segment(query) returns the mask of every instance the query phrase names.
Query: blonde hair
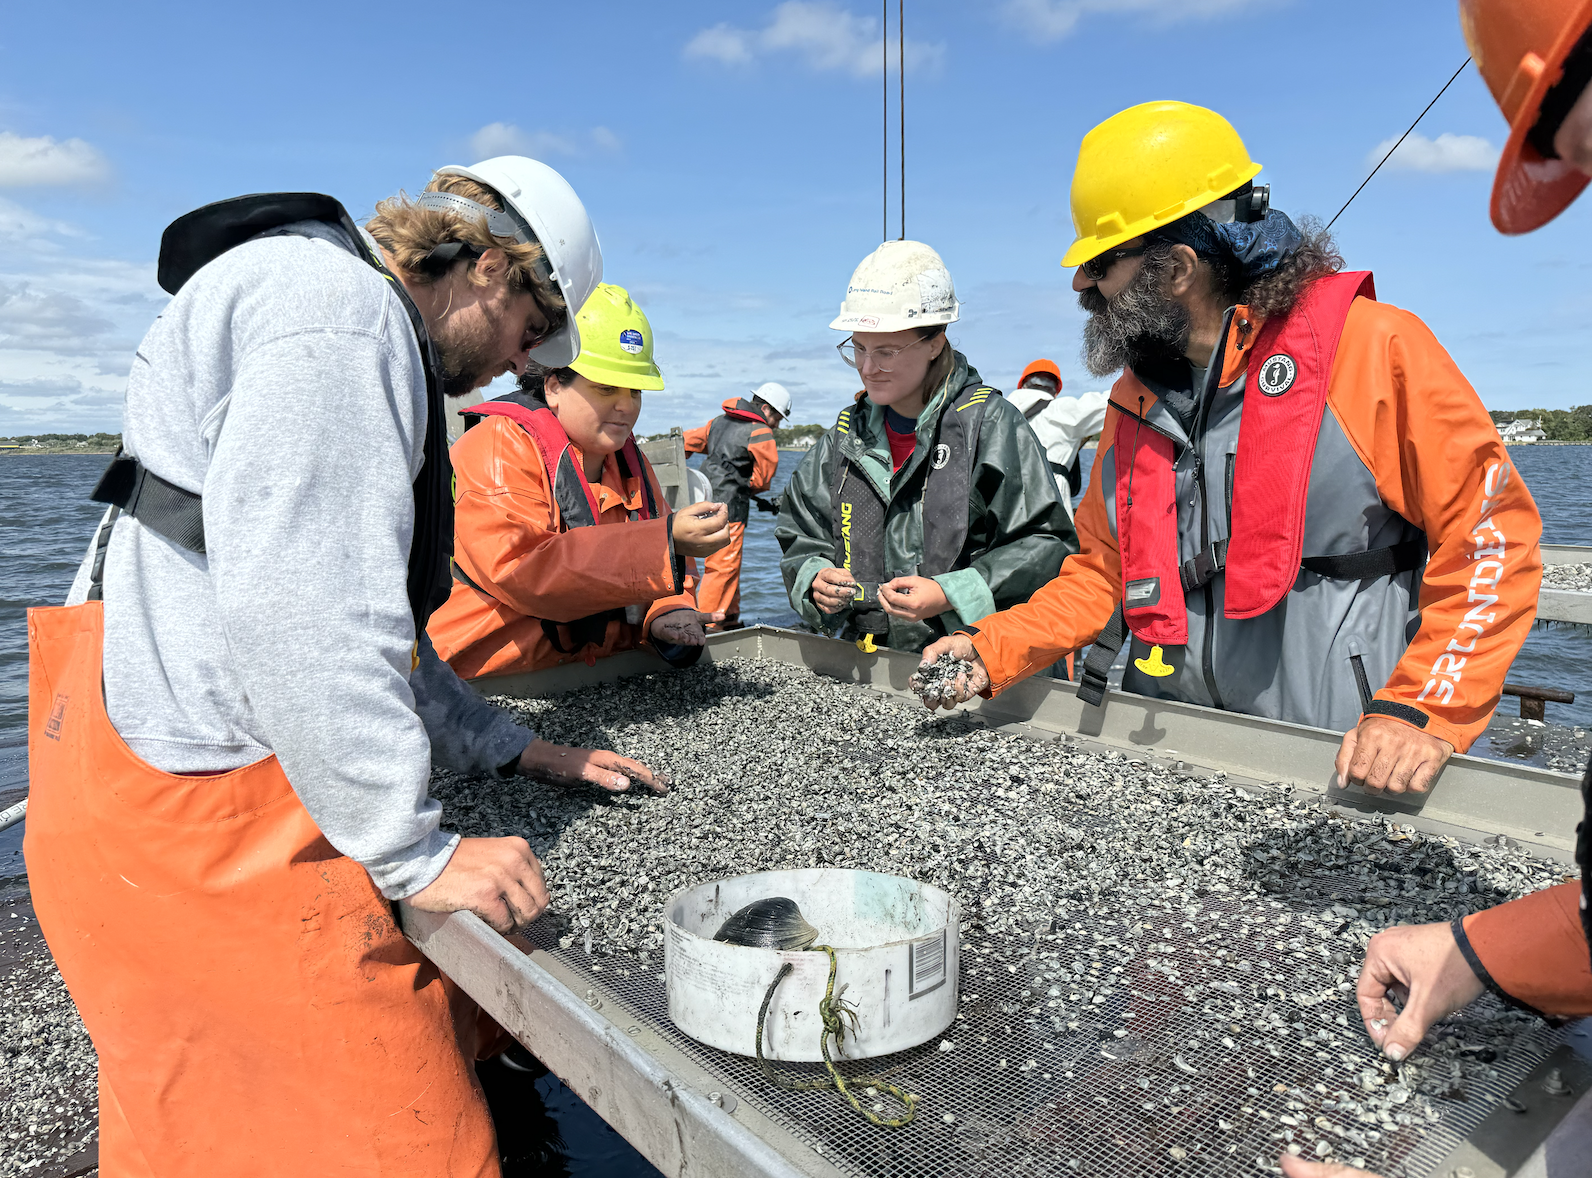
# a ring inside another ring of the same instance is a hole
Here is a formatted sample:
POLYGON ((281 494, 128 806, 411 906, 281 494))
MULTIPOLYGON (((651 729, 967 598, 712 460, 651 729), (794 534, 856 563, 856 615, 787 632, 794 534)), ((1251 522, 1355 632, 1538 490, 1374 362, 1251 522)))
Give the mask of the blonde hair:
MULTIPOLYGON (((422 286, 436 281, 452 268, 427 266, 428 255, 439 246, 457 241, 479 252, 495 248, 508 255, 510 287, 532 293, 541 307, 548 312, 564 310, 566 303, 556 285, 539 280, 534 271, 545 256, 541 244, 527 244, 491 235, 485 216, 472 220, 455 212, 418 206, 403 193, 378 203, 366 228, 409 279, 422 286)), ((505 203, 495 190, 465 176, 437 173, 424 190, 450 193, 503 212, 505 203)), ((486 285, 472 263, 465 277, 475 285, 486 285)))

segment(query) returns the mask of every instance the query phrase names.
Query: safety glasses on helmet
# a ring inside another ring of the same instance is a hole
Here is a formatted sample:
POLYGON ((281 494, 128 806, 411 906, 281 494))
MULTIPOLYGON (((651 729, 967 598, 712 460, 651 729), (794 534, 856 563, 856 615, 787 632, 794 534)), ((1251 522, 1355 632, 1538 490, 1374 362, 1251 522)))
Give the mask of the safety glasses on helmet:
POLYGON ((895 360, 901 353, 934 337, 928 335, 901 347, 885 347, 869 349, 857 344, 850 338, 836 345, 837 349, 845 363, 854 368, 860 370, 865 362, 871 359, 879 372, 892 372, 895 360))

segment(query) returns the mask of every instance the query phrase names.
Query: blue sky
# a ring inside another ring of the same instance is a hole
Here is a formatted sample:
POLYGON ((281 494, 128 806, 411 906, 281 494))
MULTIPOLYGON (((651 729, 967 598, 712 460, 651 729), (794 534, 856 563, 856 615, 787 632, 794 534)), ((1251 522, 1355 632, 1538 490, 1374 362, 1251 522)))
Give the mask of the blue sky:
MULTIPOLYGON (((722 399, 773 378, 793 389, 797 421, 830 421, 856 384, 827 328, 853 266, 880 241, 879 7, 863 2, 631 4, 590 1, 581 5, 275 4, 262 24, 258 9, 218 4, 77 5, 68 24, 49 6, 11 6, 0 32, 0 434, 119 428, 121 396, 134 347, 164 301, 153 279, 160 231, 173 217, 208 201, 255 190, 310 189, 336 194, 358 218, 397 189, 420 190, 433 167, 514 149, 545 159, 569 178, 590 209, 604 245, 607 280, 629 287, 651 316, 668 389, 648 396, 641 431, 704 421, 722 399)), ((908 0, 907 232, 943 253, 964 305, 951 337, 990 382, 1009 389, 1028 359, 1053 356, 1072 391, 1103 387, 1078 362, 1079 313, 1058 260, 1072 237, 1066 196, 1079 139, 1093 124, 1132 103, 1166 96, 1212 106, 1237 124, 1282 210, 1330 216, 1363 178, 1378 146, 1401 132, 1466 56, 1453 3, 1279 0, 908 0)), ((1588 200, 1531 237, 1503 239, 1486 220, 1492 157, 1506 130, 1479 76, 1469 68, 1335 228, 1351 266, 1375 270, 1380 297, 1422 315, 1493 409, 1589 402, 1588 200)))

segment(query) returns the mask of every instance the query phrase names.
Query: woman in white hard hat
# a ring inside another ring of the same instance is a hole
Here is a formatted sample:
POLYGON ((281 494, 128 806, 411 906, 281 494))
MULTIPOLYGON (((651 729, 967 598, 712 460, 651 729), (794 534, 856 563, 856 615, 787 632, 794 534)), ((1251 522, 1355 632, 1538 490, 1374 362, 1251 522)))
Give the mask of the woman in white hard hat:
MULTIPOLYGON (((684 433, 687 454, 705 453, 701 471, 709 480, 711 498, 728 506, 730 542, 706 559, 697 598, 701 610, 725 615, 717 627, 730 630, 739 626, 740 576, 745 531, 753 499, 769 488, 777 472, 779 456, 774 432, 791 412, 791 396, 782 385, 769 381, 745 396, 723 401, 723 412, 709 423, 684 433)), ((766 500, 757 500, 760 509, 770 509, 766 500)))
POLYGON ((931 641, 1026 598, 1055 575, 1067 555, 1077 550, 1076 535, 1051 477, 1045 452, 1020 413, 989 387, 946 337, 946 326, 960 317, 952 280, 937 252, 921 242, 887 241, 858 265, 832 328, 849 333, 838 347, 844 361, 859 371, 864 388, 804 459, 783 497, 777 535, 783 551, 782 571, 792 605, 810 625, 855 639, 861 646, 920 651, 931 641))

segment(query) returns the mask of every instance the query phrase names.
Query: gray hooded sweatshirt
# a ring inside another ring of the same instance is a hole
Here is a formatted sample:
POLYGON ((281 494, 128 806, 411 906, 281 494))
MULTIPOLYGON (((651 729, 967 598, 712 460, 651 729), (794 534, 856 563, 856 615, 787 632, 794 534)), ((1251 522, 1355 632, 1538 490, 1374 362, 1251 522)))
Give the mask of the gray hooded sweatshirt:
MULTIPOLYGON (((104 687, 109 718, 136 755, 172 774, 229 770, 275 754, 301 801, 335 849, 364 865, 387 898, 408 897, 436 879, 458 840, 440 830, 441 806, 427 794, 432 762, 461 771, 493 771, 514 761, 534 735, 464 685, 416 633, 405 584, 414 513, 411 484, 422 464, 427 401, 422 357, 400 300, 342 230, 316 221, 265 234, 220 256, 189 279, 146 335, 134 359, 124 411, 124 448, 157 475, 202 496, 207 554, 188 552, 122 514, 113 525, 104 568, 104 687)), ((92 543, 67 602, 85 600, 93 551, 92 543)))

